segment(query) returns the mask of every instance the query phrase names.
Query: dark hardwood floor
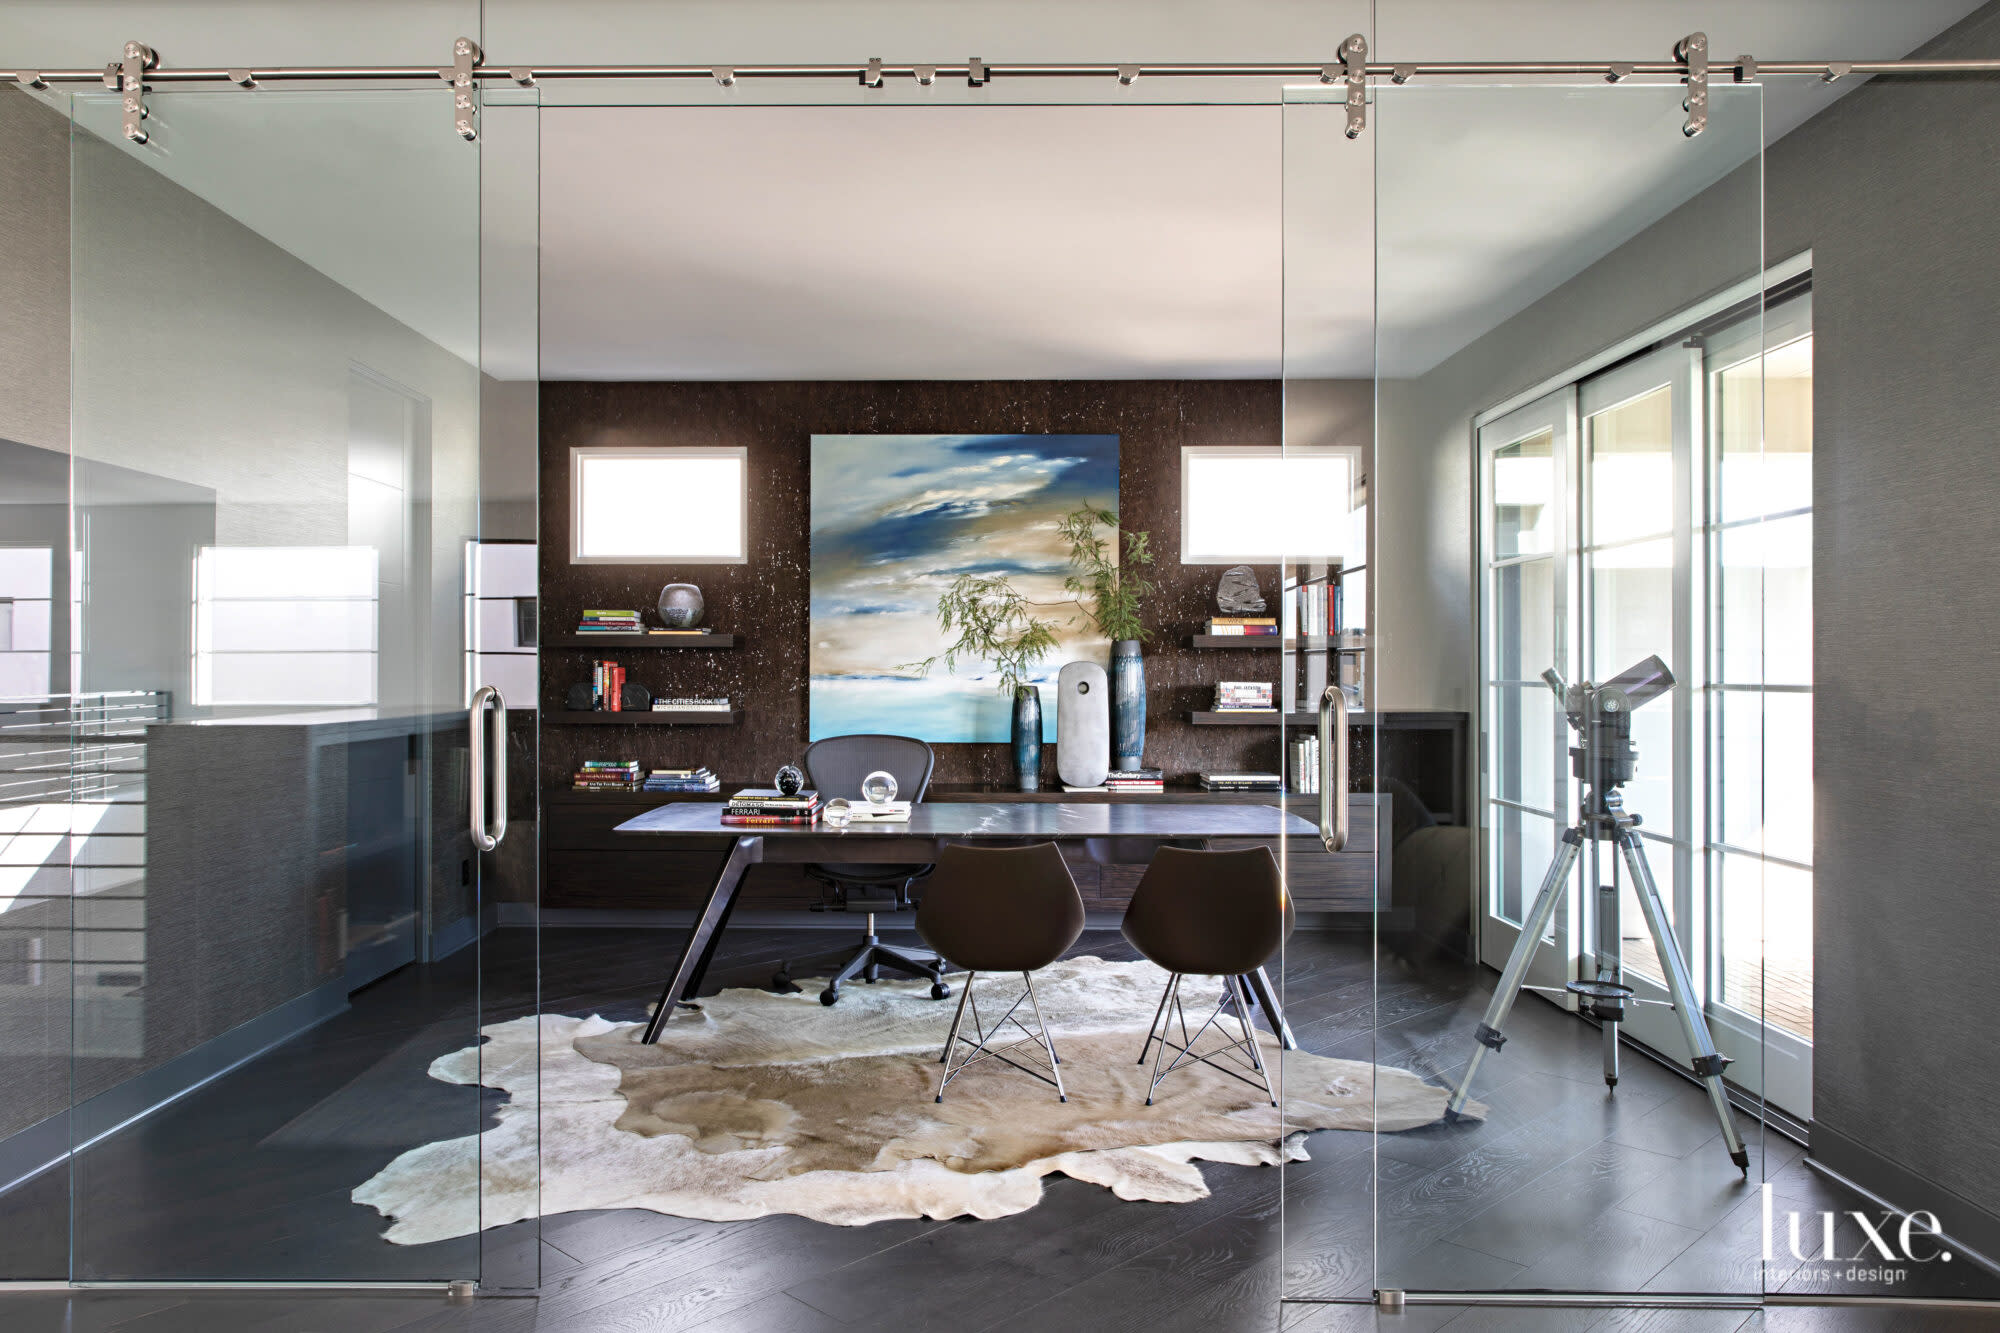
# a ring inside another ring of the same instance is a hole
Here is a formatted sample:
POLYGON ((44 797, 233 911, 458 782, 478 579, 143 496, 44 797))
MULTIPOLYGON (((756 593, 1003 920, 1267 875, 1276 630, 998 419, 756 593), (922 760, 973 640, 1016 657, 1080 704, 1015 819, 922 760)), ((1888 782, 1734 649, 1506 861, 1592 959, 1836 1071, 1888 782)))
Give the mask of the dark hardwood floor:
MULTIPOLYGON (((1481 1070, 1488 1119, 1381 1136, 1333 1132, 1312 1135, 1309 1160, 1278 1169, 1205 1165, 1211 1197, 1182 1206, 1124 1202, 1100 1188, 1052 1176, 1039 1207, 1013 1217, 840 1228, 784 1216, 717 1224, 633 1211, 563 1214, 485 1234, 486 1272, 540 1262, 541 1294, 451 1306, 434 1294, 126 1291, 0 1294, 0 1329, 178 1333, 182 1330, 488 1331, 790 1333, 826 1330, 1407 1330, 1946 1330, 1997 1326, 1983 1311, 1812 1309, 1678 1311, 1424 1306, 1380 1317, 1367 1305, 1280 1303, 1280 1297, 1364 1301, 1377 1281, 1377 1192, 1381 1283, 1416 1290, 1518 1289, 1757 1293, 1763 1178, 1781 1209, 1867 1208, 1807 1168, 1797 1147, 1746 1122, 1756 1169, 1747 1185, 1727 1162, 1707 1103, 1696 1087, 1634 1054, 1614 1098, 1604 1096, 1595 1031, 1533 999, 1515 1011, 1506 1048, 1481 1070)), ((479 1271, 473 1240, 403 1248, 381 1240, 382 1219, 346 1195, 405 1147, 473 1131, 498 1098, 427 1078, 429 1060, 471 1042, 482 990, 488 1023, 529 1011, 536 966, 526 931, 490 936, 478 975, 469 955, 396 975, 357 995, 352 1009, 88 1151, 74 1173, 78 1274, 95 1279, 264 1280, 353 1278, 439 1282, 479 1271)), ((1401 1065, 1442 1083, 1462 1062, 1492 975, 1451 963, 1371 965, 1365 936, 1299 933, 1285 957, 1285 1004, 1303 1046, 1322 1054, 1401 1065)), ((639 1020, 676 936, 646 929, 549 929, 539 954, 544 1011, 639 1020)), ((11 1277, 63 1276, 72 1177, 55 1171, 0 1197, 0 1259, 11 1277)), ((717 957, 712 984, 762 984, 780 959, 842 951, 853 929, 731 931, 717 957)), ((1896 1295, 2000 1296, 2000 1281, 1971 1263, 1923 1266, 1896 1295)), ((1076 951, 1130 957, 1116 932, 1090 931, 1076 951)), ((1817 1265, 1786 1290, 1865 1291, 1820 1283, 1817 1265)))

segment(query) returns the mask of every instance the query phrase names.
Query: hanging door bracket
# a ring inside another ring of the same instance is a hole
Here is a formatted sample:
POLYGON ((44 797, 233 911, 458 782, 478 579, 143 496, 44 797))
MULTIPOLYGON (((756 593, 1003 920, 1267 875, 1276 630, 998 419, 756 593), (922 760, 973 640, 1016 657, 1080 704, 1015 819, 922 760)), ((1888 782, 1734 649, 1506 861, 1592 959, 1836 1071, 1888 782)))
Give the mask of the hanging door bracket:
MULTIPOLYGON (((441 71, 452 83, 454 129, 466 141, 476 141, 478 133, 475 115, 475 79, 483 55, 479 47, 471 38, 461 37, 454 41, 452 67, 447 71, 441 71)), ((519 81, 519 72, 514 75, 519 81)))

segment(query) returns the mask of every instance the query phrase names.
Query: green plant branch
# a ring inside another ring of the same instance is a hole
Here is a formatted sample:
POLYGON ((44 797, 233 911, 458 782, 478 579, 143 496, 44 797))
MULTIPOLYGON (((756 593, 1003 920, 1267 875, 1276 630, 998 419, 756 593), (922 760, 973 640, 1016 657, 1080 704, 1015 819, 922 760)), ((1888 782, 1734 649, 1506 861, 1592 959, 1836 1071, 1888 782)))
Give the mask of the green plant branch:
POLYGON ((1028 678, 1035 666, 1058 647, 1055 622, 1037 617, 1034 608, 1048 604, 1032 602, 1020 593, 1006 576, 961 574, 938 599, 939 627, 958 636, 942 653, 906 666, 926 675, 941 661, 949 672, 963 659, 993 662, 999 674, 1001 692, 1018 695, 1029 687, 1028 678))
POLYGON ((1148 640, 1153 636, 1141 621, 1141 602, 1157 588, 1139 570, 1153 563, 1147 530, 1122 533, 1122 561, 1119 556, 1120 531, 1116 514, 1086 502, 1062 518, 1058 531, 1069 545, 1072 572, 1065 580, 1065 587, 1101 633, 1111 640, 1148 640))

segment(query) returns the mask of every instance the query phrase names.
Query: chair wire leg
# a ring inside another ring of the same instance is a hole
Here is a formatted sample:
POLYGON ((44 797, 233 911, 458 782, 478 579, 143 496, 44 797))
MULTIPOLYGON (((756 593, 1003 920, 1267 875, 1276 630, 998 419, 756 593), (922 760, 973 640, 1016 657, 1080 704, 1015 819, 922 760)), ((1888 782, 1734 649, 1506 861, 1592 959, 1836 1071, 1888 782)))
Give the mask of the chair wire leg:
POLYGON ((1148 1036, 1137 1063, 1141 1065, 1145 1064, 1151 1051, 1152 1044, 1156 1038, 1156 1033, 1161 1032, 1161 1019, 1165 1012, 1168 998, 1173 988, 1172 977, 1163 989, 1160 1003, 1149 1027, 1148 1036))
MULTIPOLYGON (((1153 1066, 1146 1105, 1152 1105, 1160 1078, 1160 1062, 1167 1045, 1165 1028, 1162 1028, 1158 1050, 1154 1052, 1153 1066)), ((1162 1017, 1165 1018, 1166 1006, 1170 1000, 1177 1000, 1177 993, 1181 978, 1178 972, 1171 976, 1166 994, 1162 1001, 1162 1017)))
POLYGON ((1043 1045, 1050 1057, 1051 1069, 1059 1096, 1059 1101, 1067 1103, 1066 1091, 1063 1086, 1059 1060, 1054 1045, 1052 1035, 1049 1031, 1039 1006, 1030 974, 1024 971, 1023 975, 1031 1005, 1034 1010, 1043 1045))
POLYGON ((975 974, 968 972, 941 1059, 944 1068, 935 1101, 941 1105, 945 1085, 949 1080, 951 1069, 951 1058, 958 1044, 959 1034, 967 1003, 970 997, 975 974))
POLYGON ((1225 979, 1230 992, 1232 1006, 1236 1009, 1239 1022, 1252 1064, 1263 1078, 1265 1089, 1273 1107, 1278 1105, 1269 1070, 1261 1058, 1255 1030, 1250 1023, 1247 987, 1242 977, 1236 976, 1225 979))

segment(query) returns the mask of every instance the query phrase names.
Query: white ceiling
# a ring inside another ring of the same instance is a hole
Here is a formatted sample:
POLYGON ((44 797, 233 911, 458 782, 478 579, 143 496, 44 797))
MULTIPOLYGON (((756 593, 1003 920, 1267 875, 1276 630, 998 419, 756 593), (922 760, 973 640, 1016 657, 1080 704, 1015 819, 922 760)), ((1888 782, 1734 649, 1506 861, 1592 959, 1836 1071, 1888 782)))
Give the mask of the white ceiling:
MULTIPOLYGON (((963 90, 887 89, 907 109, 561 107, 541 114, 538 245, 531 112, 487 116, 484 364, 506 378, 564 377, 911 378, 1365 374, 1375 362, 1371 278, 1380 262, 1381 371, 1411 374, 1502 321, 1850 87, 1787 79, 1767 90, 1761 128, 1719 88, 1715 129, 1689 144, 1665 90, 1591 89, 1587 101, 1531 103, 1549 91, 1386 89, 1368 137, 1348 145, 1330 109, 1259 106, 973 107, 963 90), (493 297, 496 273, 519 278, 540 258, 542 327, 493 297)), ((183 95, 147 156, 155 166, 398 318, 465 356, 476 342, 465 262, 471 203, 438 182, 464 178, 463 147, 443 133, 442 90, 390 111, 344 96, 295 112, 260 94, 183 95)), ((1361 21, 1359 4, 1302 7, 1264 0, 1158 9, 1117 0, 1083 13, 1066 4, 922 6, 870 0, 829 26, 827 9, 786 0, 676 6, 670 25, 679 44, 716 59, 847 59, 849 42, 892 56, 969 47, 994 58, 1258 58, 1302 48, 1361 21)), ((1977 6, 1974 0, 1685 0, 1379 0, 1376 54, 1388 58, 1652 57, 1688 27, 1707 26, 1717 53, 1860 58, 1904 53, 1977 6)), ((660 7, 593 0, 561 10, 489 0, 488 46, 497 59, 639 59, 664 40, 660 7)), ((252 29, 240 4, 144 11, 194 25, 161 47, 181 64, 249 42, 312 64, 320 27, 287 28, 282 6, 252 29)), ((85 46, 78 10, 24 1, 12 13, 39 50, 57 35, 85 46)), ((425 9, 420 46, 470 10, 446 3, 425 9)), ((1166 84, 1142 79, 1132 92, 1162 99, 1166 84)), ((1093 102, 1124 96, 1092 85, 1093 102)))
POLYGON ((566 108, 542 113, 542 373, 546 379, 768 379, 1230 377, 1269 374, 1279 355, 1282 168, 1277 107, 1120 108, 566 108))

